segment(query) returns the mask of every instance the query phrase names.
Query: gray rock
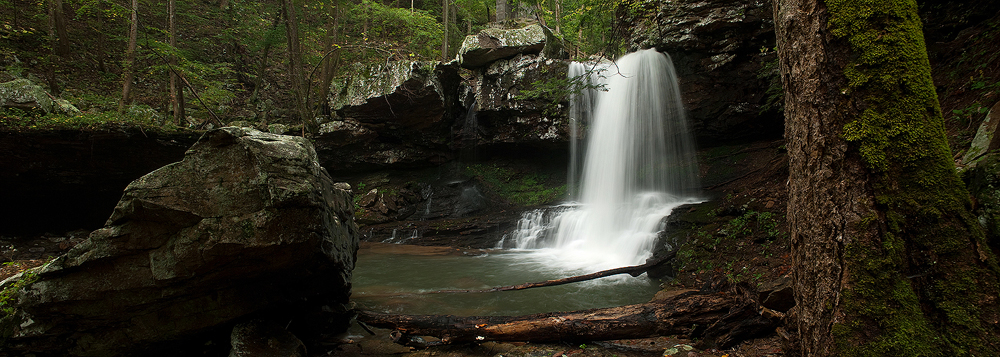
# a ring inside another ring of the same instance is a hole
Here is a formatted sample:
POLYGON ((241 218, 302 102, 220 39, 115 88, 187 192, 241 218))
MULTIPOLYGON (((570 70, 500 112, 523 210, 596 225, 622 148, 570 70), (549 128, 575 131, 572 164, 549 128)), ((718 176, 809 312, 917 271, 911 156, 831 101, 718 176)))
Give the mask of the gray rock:
MULTIPOLYGON (((474 35, 467 35, 457 55, 457 60, 462 67, 471 69, 481 67, 502 59, 511 58, 520 54, 536 54, 545 49, 547 40, 546 32, 542 25, 534 24, 523 28, 510 30, 495 28, 487 28, 474 35)), ((550 48, 548 53, 557 53, 558 49, 550 48)))
POLYGON ((566 143, 568 139, 568 121, 566 115, 569 97, 558 93, 548 93, 537 96, 528 95, 528 91, 537 89, 540 83, 547 81, 556 81, 565 80, 569 62, 534 56, 518 56, 511 59, 496 61, 482 71, 477 79, 478 86, 475 90, 477 123, 481 144, 500 143, 566 143))
POLYGON ((1000 136, 997 135, 997 131, 1000 126, 1000 101, 989 110, 981 124, 974 138, 968 151, 963 155, 960 167, 963 169, 969 169, 974 168, 989 151, 997 149, 1000 145, 1000 136))
POLYGON ((36 108, 48 113, 78 114, 81 111, 67 101, 62 99, 56 99, 49 94, 40 86, 34 84, 27 79, 18 79, 8 82, 0 83, 0 108, 8 107, 31 110, 36 108))
POLYGON ((340 119, 321 125, 320 134, 315 137, 317 150, 324 159, 323 166, 338 171, 395 165, 410 166, 427 166, 441 163, 451 158, 449 146, 452 121, 456 113, 461 111, 456 98, 457 88, 460 81, 457 65, 434 62, 392 62, 386 65, 356 66, 350 78, 339 80, 334 84, 328 101, 340 119))
POLYGON ((228 127, 207 132, 186 152, 184 160, 163 167, 131 183, 105 227, 96 231, 69 252, 38 270, 39 278, 18 296, 15 331, 6 348, 10 351, 45 349, 75 355, 108 355, 131 354, 154 343, 184 338, 222 327, 240 317, 256 312, 295 320, 303 326, 325 311, 342 311, 339 305, 348 303, 351 273, 358 244, 351 192, 338 188, 318 163, 312 145, 303 138, 267 134, 252 129, 228 127))

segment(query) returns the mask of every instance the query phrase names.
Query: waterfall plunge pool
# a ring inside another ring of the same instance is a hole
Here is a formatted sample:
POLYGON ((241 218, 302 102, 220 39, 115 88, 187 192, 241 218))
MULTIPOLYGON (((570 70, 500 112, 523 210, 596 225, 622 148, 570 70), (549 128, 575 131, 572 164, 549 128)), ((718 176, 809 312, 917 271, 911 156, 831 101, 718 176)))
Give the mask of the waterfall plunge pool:
POLYGON ((452 293, 420 294, 428 291, 467 289, 474 290, 561 278, 595 272, 599 270, 570 270, 552 267, 551 259, 559 259, 555 252, 544 250, 498 250, 469 252, 449 247, 428 247, 364 242, 358 253, 357 265, 354 271, 352 300, 363 309, 387 313, 414 314, 447 314, 467 316, 500 315, 520 315, 546 312, 579 310, 642 303, 649 301, 659 289, 658 283, 642 275, 634 278, 626 274, 570 284, 513 291, 481 293, 452 293))
MULTIPOLYGON (((354 275, 354 299, 362 308, 390 313, 476 315, 515 315, 605 307, 646 302, 659 287, 644 276, 635 278, 624 275, 559 286, 506 292, 418 294, 438 290, 480 289, 555 279, 640 263, 652 253, 657 232, 663 229, 661 222, 678 205, 696 202, 698 188, 697 165, 675 70, 668 55, 649 49, 628 54, 615 61, 616 72, 600 73, 611 64, 570 65, 569 79, 604 86, 606 93, 586 85, 585 97, 571 99, 570 121, 572 136, 580 127, 588 127, 588 136, 582 161, 578 156, 575 135, 571 140, 570 172, 567 179, 571 196, 579 198, 580 203, 551 214, 528 212, 518 224, 517 232, 502 246, 522 249, 489 251, 477 256, 465 256, 447 248, 418 249, 412 246, 399 250, 389 246, 370 246, 360 253, 354 275)), ((475 134, 475 112, 470 109, 466 126, 475 134)))

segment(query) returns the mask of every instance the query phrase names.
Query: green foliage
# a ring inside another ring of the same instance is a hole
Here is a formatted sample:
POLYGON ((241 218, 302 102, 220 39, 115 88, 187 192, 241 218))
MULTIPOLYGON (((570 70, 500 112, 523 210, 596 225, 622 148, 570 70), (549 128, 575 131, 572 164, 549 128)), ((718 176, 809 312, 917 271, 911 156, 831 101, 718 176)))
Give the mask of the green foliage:
MULTIPOLYGON (((779 66, 780 66, 779 59, 776 57, 769 61, 763 62, 761 67, 757 74, 757 78, 768 81, 768 87, 765 91, 765 102, 761 107, 759 111, 760 114, 771 111, 784 112, 784 89, 781 80, 779 66)), ((761 48, 762 55, 771 51, 766 48, 761 48)))
POLYGON ((573 78, 567 78, 564 76, 553 76, 546 70, 542 74, 540 79, 534 81, 526 88, 521 89, 513 98, 517 100, 536 100, 542 103, 543 107, 543 114, 554 116, 562 114, 561 105, 567 102, 571 96, 580 94, 585 91, 594 90, 607 91, 605 85, 592 83, 588 80, 589 75, 578 76, 573 78))
POLYGON ((423 10, 416 10, 412 12, 408 9, 394 8, 369 0, 364 0, 359 4, 351 7, 346 14, 345 24, 349 31, 346 36, 348 41, 357 43, 361 54, 365 54, 379 58, 383 61, 386 57, 385 52, 388 51, 403 58, 410 58, 411 54, 423 58, 437 58, 440 52, 441 37, 443 32, 441 26, 433 15, 423 10), (372 51, 371 48, 382 48, 382 51, 372 51))
POLYGON ((953 115, 955 119, 962 123, 971 125, 975 120, 979 119, 983 116, 988 112, 989 108, 985 107, 978 103, 973 103, 968 106, 964 108, 951 110, 953 115))
POLYGON ((22 262, 5 262, 3 266, 13 266, 20 270, 20 275, 16 280, 8 281, 0 291, 0 350, 6 345, 8 339, 14 332, 16 328, 20 323, 17 313, 17 300, 22 291, 28 288, 38 280, 40 271, 42 267, 31 268, 24 266, 22 262))
POLYGON ((467 166, 466 172, 476 177, 505 199, 512 203, 524 206, 534 206, 549 203, 560 198, 565 195, 565 185, 554 187, 546 185, 547 176, 535 173, 521 173, 495 165, 481 164, 467 166))
POLYGON ((129 127, 148 128, 158 130, 177 130, 172 125, 160 126, 153 110, 147 106, 130 106, 125 114, 120 115, 113 111, 97 112, 87 112, 76 114, 43 114, 36 112, 27 112, 14 108, 0 109, 0 128, 7 130, 21 131, 30 130, 74 129, 86 129, 109 130, 129 127))

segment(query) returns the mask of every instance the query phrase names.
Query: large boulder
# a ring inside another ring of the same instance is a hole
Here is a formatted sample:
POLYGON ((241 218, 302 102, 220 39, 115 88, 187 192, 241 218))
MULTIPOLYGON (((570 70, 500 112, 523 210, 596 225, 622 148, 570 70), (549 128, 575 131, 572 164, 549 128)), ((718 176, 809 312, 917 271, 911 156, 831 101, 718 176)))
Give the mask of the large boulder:
MULTIPOLYGON (((346 323, 346 317, 339 318, 323 311, 342 311, 349 298, 351 274, 358 245, 358 229, 353 220, 352 195, 347 184, 335 184, 317 161, 313 146, 303 138, 269 134, 250 129, 229 127, 207 132, 187 152, 183 160, 161 168, 131 183, 104 228, 94 231, 84 242, 31 274, 35 280, 17 295, 16 310, 3 321, 10 338, 5 349, 9 351, 57 351, 70 355, 111 355, 134 354, 159 342, 180 340, 212 331, 231 331, 236 319, 252 314, 278 317, 304 329, 317 329, 317 324, 346 323)), ((24 275, 6 280, 5 287, 24 279, 24 275)))
MULTIPOLYGON (((479 134, 478 144, 514 144, 523 145, 554 144, 564 147, 569 139, 567 111, 569 93, 561 90, 545 91, 544 89, 566 81, 568 61, 549 59, 539 56, 522 56, 494 62, 480 72, 476 81, 478 86, 474 88, 476 113, 475 128, 463 128, 463 132, 479 134)), ((472 121, 466 120, 465 125, 473 125, 472 121)))
POLYGON ((323 124, 316 139, 317 150, 324 159, 323 166, 335 170, 357 170, 390 166, 425 166, 439 164, 452 158, 448 146, 455 113, 462 111, 456 99, 457 87, 460 80, 457 65, 428 62, 398 61, 381 65, 367 66, 359 65, 354 68, 351 75, 333 83, 328 101, 338 118, 332 122, 323 124))
POLYGON ((40 86, 34 84, 27 79, 16 79, 12 81, 0 83, 0 108, 15 108, 25 110, 30 110, 39 109, 45 113, 77 114, 81 111, 67 101, 53 97, 40 86))
POLYGON ((682 94, 692 127, 701 146, 723 144, 727 142, 755 139, 780 138, 783 132, 783 119, 779 111, 782 92, 777 70, 777 63, 771 5, 769 0, 677 0, 657 2, 624 12, 620 20, 627 24, 625 38, 631 51, 653 47, 672 56, 678 74, 682 94))
MULTIPOLYGON (((467 35, 456 56, 461 67, 472 69, 482 67, 496 61, 514 57, 521 54, 534 54, 541 53, 546 47, 547 40, 551 35, 547 36, 547 31, 541 25, 535 24, 517 29, 487 28, 474 35, 467 35)), ((545 52, 557 52, 557 50, 551 50, 545 52)))

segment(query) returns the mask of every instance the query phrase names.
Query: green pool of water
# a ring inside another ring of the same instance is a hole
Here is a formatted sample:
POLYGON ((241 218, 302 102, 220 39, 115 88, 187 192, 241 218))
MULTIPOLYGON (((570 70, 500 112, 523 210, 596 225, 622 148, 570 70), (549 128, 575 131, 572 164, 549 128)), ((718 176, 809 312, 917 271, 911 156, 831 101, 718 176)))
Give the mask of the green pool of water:
POLYGON ((353 278, 353 300, 363 309, 388 313, 411 314, 498 315, 517 315, 557 311, 566 311, 634 304, 647 302, 659 289, 658 284, 645 276, 635 277, 623 275, 564 285, 523 290, 483 293, 425 293, 440 290, 474 290, 554 279, 594 272, 598 270, 567 270, 552 262, 559 256, 542 251, 507 251, 467 252, 450 248, 365 243, 359 254, 353 278))

